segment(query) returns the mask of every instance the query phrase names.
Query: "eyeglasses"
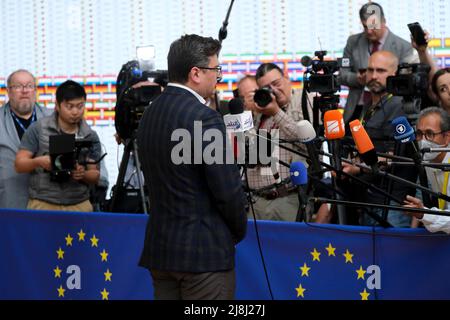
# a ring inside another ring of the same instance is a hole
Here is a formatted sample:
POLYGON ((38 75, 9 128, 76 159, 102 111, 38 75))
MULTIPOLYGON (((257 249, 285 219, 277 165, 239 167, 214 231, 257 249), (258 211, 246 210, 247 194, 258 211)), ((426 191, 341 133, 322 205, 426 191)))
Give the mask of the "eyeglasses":
POLYGON ((36 87, 35 84, 30 84, 22 85, 18 84, 20 85, 11 85, 9 88, 12 90, 17 92, 22 91, 25 89, 28 91, 32 91, 35 90, 36 87))
POLYGON ((222 78, 222 68, 221 66, 213 67, 202 67, 198 66, 196 67, 200 69, 211 70, 215 70, 217 74, 217 81, 219 82, 222 78))
POLYGON ((416 130, 416 135, 418 139, 422 139, 425 135, 425 139, 429 141, 435 140, 434 139, 435 137, 440 134, 446 133, 448 131, 444 131, 438 132, 436 133, 430 130, 428 130, 424 131, 424 132, 420 130, 416 130))

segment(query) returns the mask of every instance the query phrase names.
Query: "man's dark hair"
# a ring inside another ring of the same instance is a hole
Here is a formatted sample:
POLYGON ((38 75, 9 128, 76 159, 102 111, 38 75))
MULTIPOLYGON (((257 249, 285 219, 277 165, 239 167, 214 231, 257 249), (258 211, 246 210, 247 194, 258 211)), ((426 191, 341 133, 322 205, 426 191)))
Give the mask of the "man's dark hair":
POLYGON ((258 80, 265 75, 271 71, 275 69, 276 70, 278 70, 281 75, 284 76, 284 74, 280 67, 277 65, 273 63, 262 63, 258 68, 255 75, 256 79, 257 80, 258 80))
POLYGON ((168 56, 168 71, 169 81, 172 82, 184 84, 188 81, 188 75, 193 67, 208 67, 210 57, 218 54, 221 48, 220 42, 210 37, 208 38, 193 34, 191 35, 185 35, 171 44, 168 56))
POLYGON ((367 21, 368 18, 374 14, 377 13, 371 6, 375 6, 379 8, 380 10, 380 20, 383 22, 387 21, 385 19, 384 11, 381 5, 377 3, 373 2, 370 2, 365 4, 360 8, 359 15, 362 22, 367 21))
POLYGON ((437 86, 437 82, 439 78, 445 74, 450 73, 450 68, 445 68, 437 71, 434 75, 431 82, 431 87, 433 92, 439 97, 439 90, 437 86))
POLYGON ((79 83, 72 80, 68 80, 63 83, 59 85, 56 91, 56 101, 59 105, 60 104, 65 101, 68 101, 80 98, 82 98, 86 99, 87 95, 85 90, 83 86, 79 84, 79 83))

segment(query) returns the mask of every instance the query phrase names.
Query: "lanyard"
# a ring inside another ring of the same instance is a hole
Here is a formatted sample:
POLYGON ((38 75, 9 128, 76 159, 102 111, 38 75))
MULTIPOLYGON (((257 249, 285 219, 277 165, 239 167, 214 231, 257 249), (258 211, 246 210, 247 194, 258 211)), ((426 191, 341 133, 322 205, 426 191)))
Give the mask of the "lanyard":
MULTIPOLYGON (((11 115, 14 120, 19 126, 22 129, 23 133, 27 130, 26 129, 20 120, 15 114, 12 110, 10 110, 11 114, 11 115)), ((36 121, 37 120, 36 113, 36 108, 33 108, 33 112, 30 124, 36 121)))
POLYGON ((378 103, 367 110, 364 115, 360 119, 363 126, 370 120, 375 113, 377 109, 380 109, 384 107, 384 106, 393 96, 394 95, 390 94, 384 99, 382 98, 378 103))
MULTIPOLYGON (((442 187, 442 193, 446 195, 447 195, 447 188, 449 180, 449 176, 450 174, 447 170, 444 175, 444 181, 442 187)), ((442 199, 439 199, 439 209, 444 210, 446 205, 446 201, 442 199)), ((448 163, 450 163, 450 159, 449 158, 448 163)))

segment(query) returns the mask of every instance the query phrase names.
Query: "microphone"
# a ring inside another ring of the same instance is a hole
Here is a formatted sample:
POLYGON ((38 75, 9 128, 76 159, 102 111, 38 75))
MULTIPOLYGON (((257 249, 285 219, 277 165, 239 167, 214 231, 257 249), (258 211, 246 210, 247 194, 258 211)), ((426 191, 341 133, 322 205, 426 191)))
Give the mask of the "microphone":
POLYGON ((298 192, 299 206, 296 221, 303 221, 305 216, 306 206, 308 202, 306 193, 305 189, 307 185, 308 181, 308 177, 307 170, 305 166, 302 162, 292 162, 290 166, 290 175, 291 181, 294 186, 298 187, 298 192))
POLYGON ((378 170, 378 165, 377 167, 378 159, 377 155, 373 144, 369 136, 359 120, 355 120, 349 123, 351 131, 352 136, 355 142, 356 147, 359 154, 361 158, 367 165, 371 166, 373 170, 378 170))
POLYGON ((220 43, 222 43, 222 41, 226 39, 228 33, 227 29, 229 17, 235 0, 231 0, 231 2, 225 19, 223 22, 223 24, 219 31, 218 40, 219 38, 220 43))
POLYGON ((244 132, 249 130, 253 128, 253 119, 251 111, 244 111, 244 105, 241 99, 237 98, 232 98, 229 103, 229 108, 230 114, 228 114, 223 117, 227 131, 232 132, 244 132))
MULTIPOLYGON (((422 156, 418 149, 416 138, 414 130, 405 116, 400 116, 391 121, 395 129, 394 132, 394 139, 401 142, 403 144, 408 144, 412 146, 413 152, 412 157, 414 161, 418 170, 420 184, 424 187, 428 187, 428 181, 425 169, 422 165, 422 156)), ((423 201, 425 206, 430 207, 432 206, 432 200, 429 195, 422 191, 422 195, 423 201)))
POLYGON ((314 144, 316 140, 316 133, 311 123, 307 120, 302 120, 297 123, 299 130, 299 135, 298 140, 306 145, 307 151, 312 165, 313 173, 317 174, 321 171, 321 167, 319 162, 318 153, 314 144))

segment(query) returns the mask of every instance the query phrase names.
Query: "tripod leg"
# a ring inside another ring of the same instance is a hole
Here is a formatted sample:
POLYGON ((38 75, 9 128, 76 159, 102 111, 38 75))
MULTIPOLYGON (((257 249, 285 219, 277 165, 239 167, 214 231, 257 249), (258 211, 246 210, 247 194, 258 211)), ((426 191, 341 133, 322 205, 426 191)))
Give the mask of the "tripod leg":
POLYGON ((135 162, 138 182, 140 193, 140 194, 142 205, 143 213, 148 214, 147 202, 147 198, 144 191, 144 183, 142 177, 142 173, 141 166, 138 154, 138 149, 136 140, 134 138, 133 143, 133 154, 135 162))
POLYGON ((130 142, 128 139, 125 143, 124 153, 123 154, 121 163, 119 169, 118 177, 115 185, 114 190, 109 209, 110 212, 115 212, 117 207, 117 200, 118 202, 120 192, 122 192, 121 188, 124 188, 124 181, 127 170, 130 154, 130 142))

